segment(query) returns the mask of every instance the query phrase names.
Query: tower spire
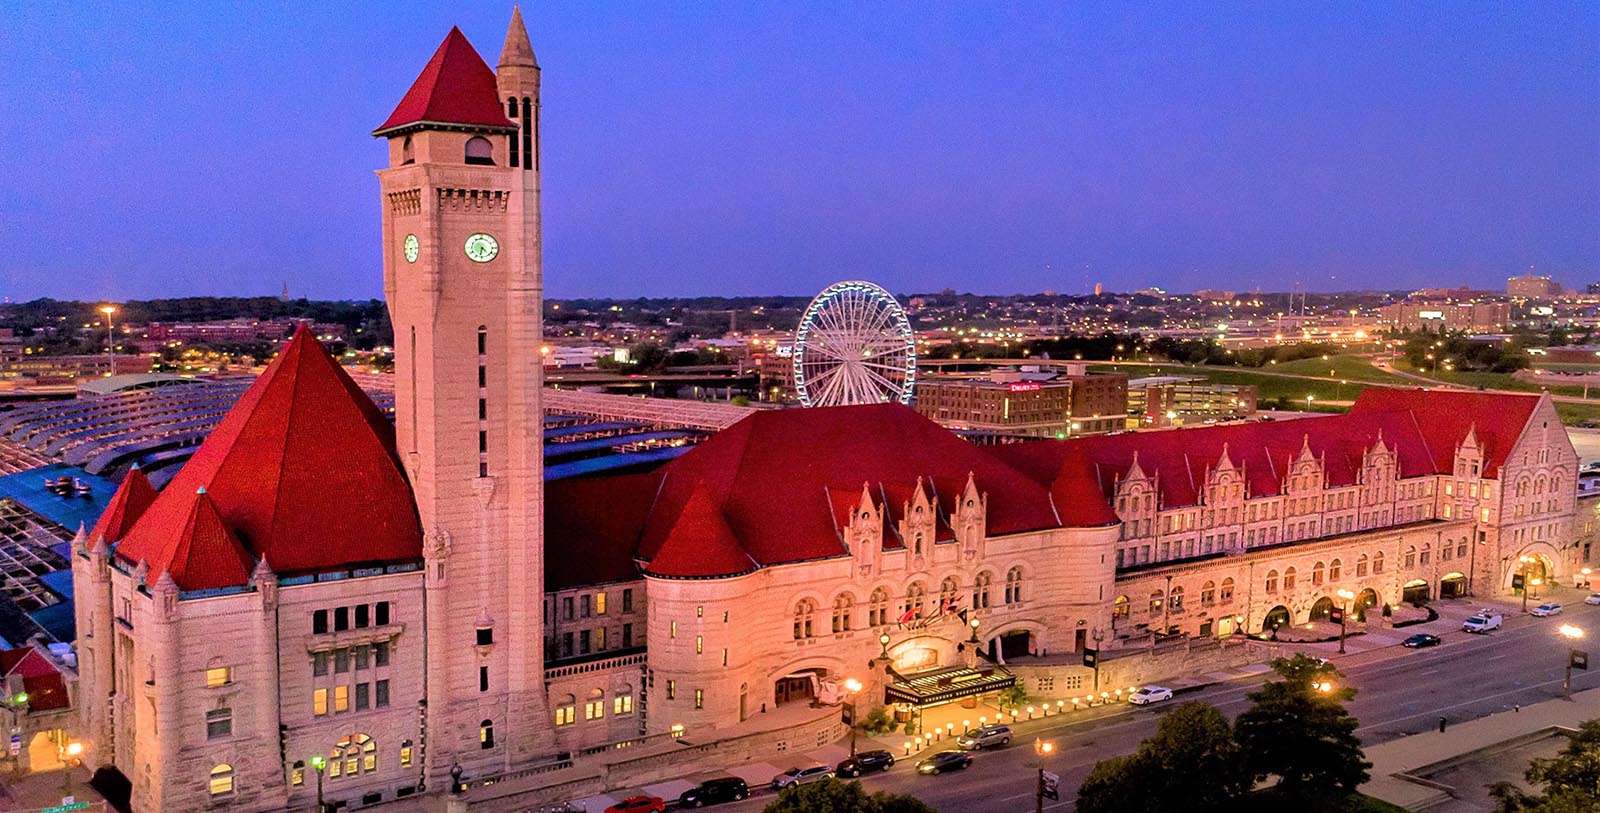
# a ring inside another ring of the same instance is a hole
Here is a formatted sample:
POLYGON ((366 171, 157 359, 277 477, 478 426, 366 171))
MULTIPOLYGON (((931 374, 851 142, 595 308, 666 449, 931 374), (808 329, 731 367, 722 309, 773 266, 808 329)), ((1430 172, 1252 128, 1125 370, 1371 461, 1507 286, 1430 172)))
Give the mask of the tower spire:
POLYGON ((520 10, 520 6, 514 5, 513 12, 509 25, 502 53, 499 60, 498 67, 516 66, 537 68, 538 66, 520 10))

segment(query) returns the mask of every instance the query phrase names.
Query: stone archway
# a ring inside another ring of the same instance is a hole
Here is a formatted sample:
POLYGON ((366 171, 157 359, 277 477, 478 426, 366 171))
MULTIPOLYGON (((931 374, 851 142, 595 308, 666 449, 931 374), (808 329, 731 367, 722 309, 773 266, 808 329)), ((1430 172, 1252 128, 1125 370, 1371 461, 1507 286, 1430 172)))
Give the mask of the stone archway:
POLYGON ((1288 608, 1282 604, 1271 609, 1264 615, 1262 623, 1262 632, 1266 632, 1291 625, 1292 617, 1288 608))
POLYGON ((1511 595, 1521 595, 1523 590, 1530 590, 1534 596, 1544 593, 1561 575, 1557 564, 1561 559, 1560 555, 1548 542, 1533 543, 1505 561, 1502 588, 1511 595), (1516 585, 1518 575, 1522 576, 1523 589, 1519 590, 1516 585))
POLYGON ((1458 572, 1453 572, 1441 577, 1439 584, 1439 595, 1441 599, 1459 597, 1467 594, 1467 580, 1465 574, 1458 572))
POLYGON ((1327 620, 1331 615, 1335 605, 1333 599, 1327 596, 1323 596, 1313 603, 1309 612, 1309 621, 1313 622, 1327 620))
POLYGON ((1352 612, 1356 620, 1365 622, 1368 609, 1379 606, 1379 600, 1377 592, 1371 588, 1366 588, 1359 592, 1352 606, 1352 612))
POLYGON ((1430 597, 1430 588, 1427 581, 1420 579, 1414 579, 1402 586, 1402 601, 1406 603, 1418 604, 1427 602, 1430 597))

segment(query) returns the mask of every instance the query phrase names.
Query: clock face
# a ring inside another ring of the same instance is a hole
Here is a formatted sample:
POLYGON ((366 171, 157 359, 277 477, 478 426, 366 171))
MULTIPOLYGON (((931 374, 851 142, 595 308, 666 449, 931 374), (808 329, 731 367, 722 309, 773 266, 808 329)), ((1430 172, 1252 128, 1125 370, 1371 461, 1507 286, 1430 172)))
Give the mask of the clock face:
POLYGON ((413 234, 408 234, 404 240, 403 246, 404 256, 407 262, 413 263, 417 260, 419 253, 419 242, 417 237, 413 234))
POLYGON ((481 263, 486 263, 494 259, 499 251, 498 242, 490 235, 483 233, 474 233, 467 238, 464 247, 465 253, 471 260, 481 263))

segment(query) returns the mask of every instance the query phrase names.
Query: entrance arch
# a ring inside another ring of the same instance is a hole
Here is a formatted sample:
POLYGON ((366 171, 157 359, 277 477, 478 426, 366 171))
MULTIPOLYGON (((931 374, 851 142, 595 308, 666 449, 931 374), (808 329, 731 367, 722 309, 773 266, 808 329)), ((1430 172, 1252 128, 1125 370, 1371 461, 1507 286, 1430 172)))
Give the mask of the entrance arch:
POLYGON ((1467 581, 1465 575, 1459 572, 1453 572, 1441 577, 1439 587, 1439 597, 1444 598, 1452 598, 1467 595, 1467 581))
POLYGON ((1536 543, 1508 561, 1504 578, 1504 588, 1513 595, 1521 595, 1523 590, 1530 590, 1536 595, 1544 591, 1559 575, 1554 565, 1556 558, 1554 549, 1543 543, 1536 543), (1515 585, 1516 576, 1523 575, 1523 587, 1520 591, 1515 585))
POLYGON ((1353 606, 1354 617, 1359 621, 1365 621, 1367 609, 1377 606, 1379 602, 1377 592, 1371 588, 1367 588, 1359 592, 1353 606))
POLYGON ((820 682, 828 673, 827 669, 820 667, 814 667, 794 671, 777 678, 773 683, 775 705, 780 707, 787 704, 812 702, 818 695, 820 682))
POLYGON ((1427 581, 1420 579, 1415 579, 1408 582, 1402 588, 1402 602, 1417 604, 1427 602, 1430 596, 1430 589, 1427 581))
POLYGON ((1004 663, 1033 654, 1033 634, 1027 629, 1013 629, 990 639, 988 645, 988 654, 991 659, 1004 663))
POLYGON ((1290 625, 1292 620, 1291 614, 1286 606, 1278 605, 1267 612, 1263 618, 1262 627, 1262 632, 1266 632, 1290 625))
POLYGON ((1327 620, 1330 616, 1334 607, 1334 603, 1331 597, 1323 596, 1316 601, 1311 607, 1309 615, 1309 620, 1313 622, 1318 621, 1327 620))

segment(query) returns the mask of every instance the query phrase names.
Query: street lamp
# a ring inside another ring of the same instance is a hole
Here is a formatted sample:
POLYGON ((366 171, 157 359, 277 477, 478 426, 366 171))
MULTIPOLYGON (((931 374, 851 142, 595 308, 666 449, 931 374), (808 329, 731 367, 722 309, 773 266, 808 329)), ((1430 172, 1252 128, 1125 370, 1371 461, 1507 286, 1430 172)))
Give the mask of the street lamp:
POLYGON ((849 695, 850 711, 850 731, 851 735, 850 748, 850 756, 854 757, 856 753, 857 721, 857 709, 856 702, 857 694, 863 689, 863 684, 855 678, 848 678, 843 684, 849 695))
POLYGON ((886 631, 879 636, 879 640, 881 648, 880 657, 887 659, 887 647, 890 641, 890 636, 886 631))
POLYGON ((71 768, 77 763, 84 750, 83 743, 73 741, 62 744, 60 749, 61 753, 59 758, 62 764, 63 778, 63 795, 70 795, 71 768))
POLYGON ((1339 650, 1340 655, 1346 653, 1346 618, 1348 611, 1348 603, 1355 598, 1355 594, 1351 591, 1347 589, 1341 589, 1337 591, 1337 595, 1341 600, 1339 650))
POLYGON ((1526 613, 1529 589, 1526 580, 1526 574, 1528 565, 1535 561, 1534 557, 1526 555, 1519 556, 1519 564, 1518 575, 1522 576, 1524 581, 1522 588, 1522 612, 1526 613))
POLYGON ((323 813, 325 808, 323 794, 323 776, 326 766, 326 760, 323 755, 319 754, 311 756, 310 763, 313 768, 317 778, 317 813, 323 813))
MULTIPOLYGON (((1563 686, 1563 695, 1567 700, 1571 700, 1571 684, 1573 664, 1576 656, 1581 652, 1576 648, 1569 649, 1563 686)), ((1584 638, 1584 630, 1574 625, 1564 624, 1559 627, 1559 633, 1570 641, 1575 641, 1584 638)), ((1586 652, 1584 656, 1586 662, 1586 652)))
MULTIPOLYGON (((1036 813, 1042 813, 1044 800, 1047 792, 1046 775, 1044 768, 1044 759, 1055 752, 1055 743, 1051 740, 1035 739, 1035 749, 1038 760, 1038 771, 1036 789, 1036 813)), ((1055 790, 1052 786, 1049 790, 1053 799, 1057 795, 1055 790)))
POLYGON ((113 322, 112 317, 116 311, 116 307, 109 305, 104 305, 98 309, 105 317, 107 322, 108 336, 107 354, 109 374, 115 376, 114 342, 113 322))
POLYGON ((971 637, 969 643, 976 645, 979 643, 978 632, 981 623, 979 618, 974 617, 970 620, 969 624, 971 631, 971 637))

